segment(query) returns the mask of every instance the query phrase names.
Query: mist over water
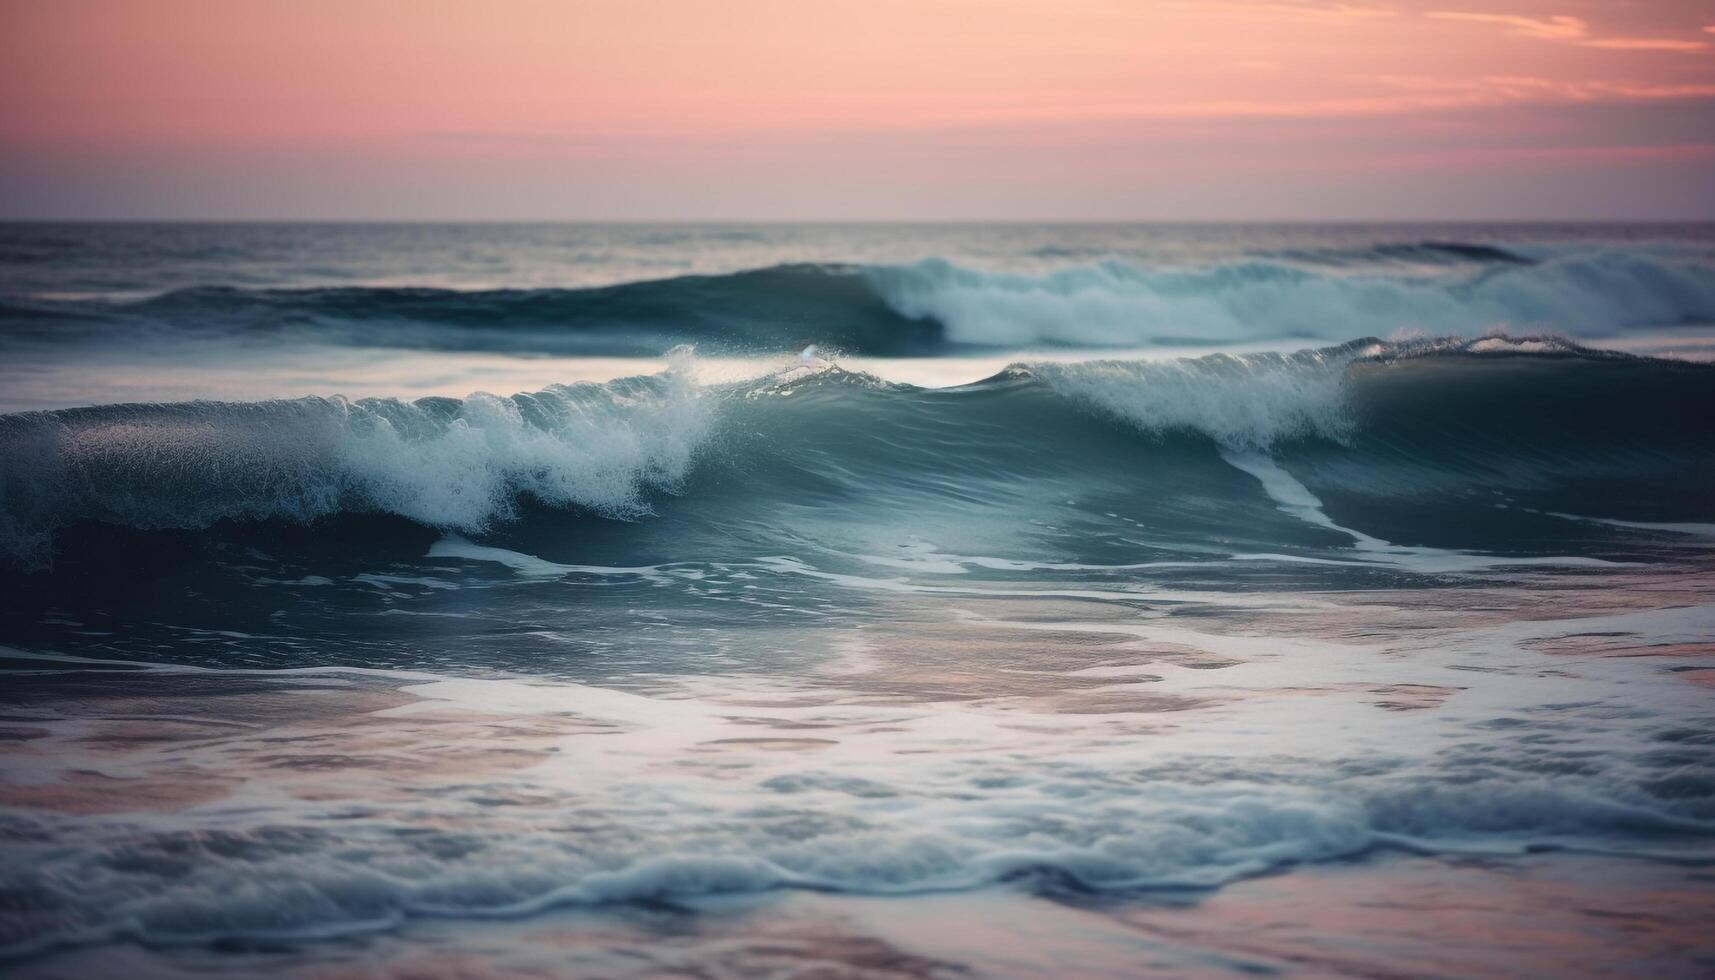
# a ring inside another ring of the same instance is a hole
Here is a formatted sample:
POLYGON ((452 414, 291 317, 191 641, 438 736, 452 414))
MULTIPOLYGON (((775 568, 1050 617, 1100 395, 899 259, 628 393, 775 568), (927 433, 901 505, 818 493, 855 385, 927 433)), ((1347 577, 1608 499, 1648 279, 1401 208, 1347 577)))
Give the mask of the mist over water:
POLYGON ((697 967, 709 975, 1034 975, 1070 955, 1095 975, 1265 973, 1581 974, 1706 972, 1715 844, 1715 435, 1715 232, 1706 226, 8 226, 0 233, 0 666, 7 671, 0 763, 0 957, 21 975, 492 967, 624 977, 697 967))

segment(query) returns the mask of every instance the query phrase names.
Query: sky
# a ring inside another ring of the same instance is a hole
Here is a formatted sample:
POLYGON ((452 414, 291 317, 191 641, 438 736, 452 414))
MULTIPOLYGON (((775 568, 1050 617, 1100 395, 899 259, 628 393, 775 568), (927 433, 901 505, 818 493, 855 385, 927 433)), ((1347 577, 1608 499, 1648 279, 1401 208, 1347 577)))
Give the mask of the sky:
POLYGON ((1715 219, 1715 0, 1414 0, 1338 3, 1286 0, 613 0, 0 0, 0 219, 699 220, 1118 220, 1715 219))

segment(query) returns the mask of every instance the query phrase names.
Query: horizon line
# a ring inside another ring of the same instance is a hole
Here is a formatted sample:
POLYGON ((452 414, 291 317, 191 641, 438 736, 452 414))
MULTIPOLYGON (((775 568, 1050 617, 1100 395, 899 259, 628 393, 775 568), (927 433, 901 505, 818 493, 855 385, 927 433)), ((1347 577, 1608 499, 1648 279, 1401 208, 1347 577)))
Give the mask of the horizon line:
POLYGON ((1715 213, 1707 216, 1680 218, 1648 217, 1554 217, 1438 218, 1416 217, 1378 218, 1126 218, 1111 219, 1035 217, 959 218, 562 218, 465 218, 187 217, 0 217, 0 225, 57 224, 113 225, 117 224, 192 225, 565 225, 923 225, 976 226, 990 225, 1167 226, 1327 225, 1715 225, 1715 213))

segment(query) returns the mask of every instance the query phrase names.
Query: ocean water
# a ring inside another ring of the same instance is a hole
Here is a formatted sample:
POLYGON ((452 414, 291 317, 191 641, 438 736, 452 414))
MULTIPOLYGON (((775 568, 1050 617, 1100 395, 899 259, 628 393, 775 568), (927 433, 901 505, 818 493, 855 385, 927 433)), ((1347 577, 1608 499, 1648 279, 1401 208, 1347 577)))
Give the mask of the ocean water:
POLYGON ((0 225, 0 970, 19 976, 1223 976, 1706 976, 1715 960, 1715 226, 0 225))

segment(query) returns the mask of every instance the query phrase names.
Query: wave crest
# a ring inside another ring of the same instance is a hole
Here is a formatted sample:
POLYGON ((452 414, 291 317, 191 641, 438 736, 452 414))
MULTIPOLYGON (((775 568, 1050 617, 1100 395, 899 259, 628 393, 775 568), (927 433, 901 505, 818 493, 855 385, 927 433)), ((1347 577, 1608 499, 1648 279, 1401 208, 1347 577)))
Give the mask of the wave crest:
POLYGON ((1199 269, 1147 269, 1116 262, 1064 269, 1042 275, 979 271, 936 259, 905 266, 868 268, 864 274, 880 295, 901 315, 941 323, 950 342, 986 346, 1188 344, 1311 338, 1333 340, 1413 330, 1431 334, 1473 334, 1496 328, 1555 331, 1582 337, 1606 336, 1628 327, 1668 325, 1715 320, 1715 268, 1689 258, 1613 250, 1542 261, 1485 266, 1473 276, 1336 275, 1285 264, 1261 261, 1199 269))
POLYGON ((1019 367, 1045 382, 1054 391, 1156 436, 1178 431, 1200 433, 1230 449, 1264 449, 1285 438, 1316 436, 1342 442, 1356 425, 1347 401, 1346 366, 1372 344, 1361 343, 1322 351, 1306 351, 1295 354, 1216 355, 1204 358, 1163 361, 1097 361, 1073 364, 1043 363, 1019 367))
POLYGON ((284 336, 363 346, 530 352, 657 354, 681 342, 697 342, 706 350, 775 351, 819 344, 855 354, 924 354, 956 347, 1202 345, 1306 339, 1333 342, 1400 331, 1475 336, 1493 328, 1597 338, 1640 327, 1715 321, 1715 265, 1705 253, 1640 248, 1582 250, 1533 259, 1481 245, 1428 241, 1330 256, 1283 254, 1196 268, 1152 267, 1109 261, 1032 274, 975 269, 938 258, 902 265, 799 264, 579 289, 456 290, 412 288, 186 289, 135 302, 34 300, 0 306, 0 337, 38 342, 139 336, 284 336))
MULTIPOLYGON (((817 359, 745 381, 699 385, 683 360, 661 374, 600 384, 557 385, 533 394, 421 400, 314 398, 274 402, 126 405, 0 416, 0 551, 28 566, 46 562, 55 530, 89 520, 142 529, 201 528, 223 520, 314 519, 343 512, 390 514, 441 530, 476 534, 519 516, 529 503, 612 519, 649 514, 652 494, 696 490, 678 518, 718 529, 737 500, 820 499, 828 495, 909 501, 1009 499, 1013 489, 1040 479, 1137 486, 1139 465, 1191 481, 1209 450, 1281 454, 1322 486, 1396 495, 1461 493, 1474 486, 1545 493, 1584 486, 1608 495, 1646 493, 1674 519, 1703 520, 1712 452, 1705 419, 1715 408, 1712 366, 1591 351, 1557 338, 1493 336, 1477 340, 1359 341, 1319 350, 1152 361, 1030 362, 959 389, 924 389, 888 382, 817 359)), ((1545 510, 1580 512, 1582 496, 1541 498, 1545 510)))
POLYGON ((658 375, 599 384, 556 385, 539 392, 502 397, 480 392, 462 400, 435 398, 417 400, 312 398, 278 402, 127 405, 0 417, 0 548, 30 562, 45 560, 50 529, 78 520, 97 520, 144 529, 205 527, 219 520, 312 519, 345 510, 384 512, 436 527, 475 533, 512 516, 525 496, 552 506, 581 508, 608 517, 629 518, 648 513, 647 490, 673 488, 684 478, 713 425, 713 407, 681 363, 658 375))

